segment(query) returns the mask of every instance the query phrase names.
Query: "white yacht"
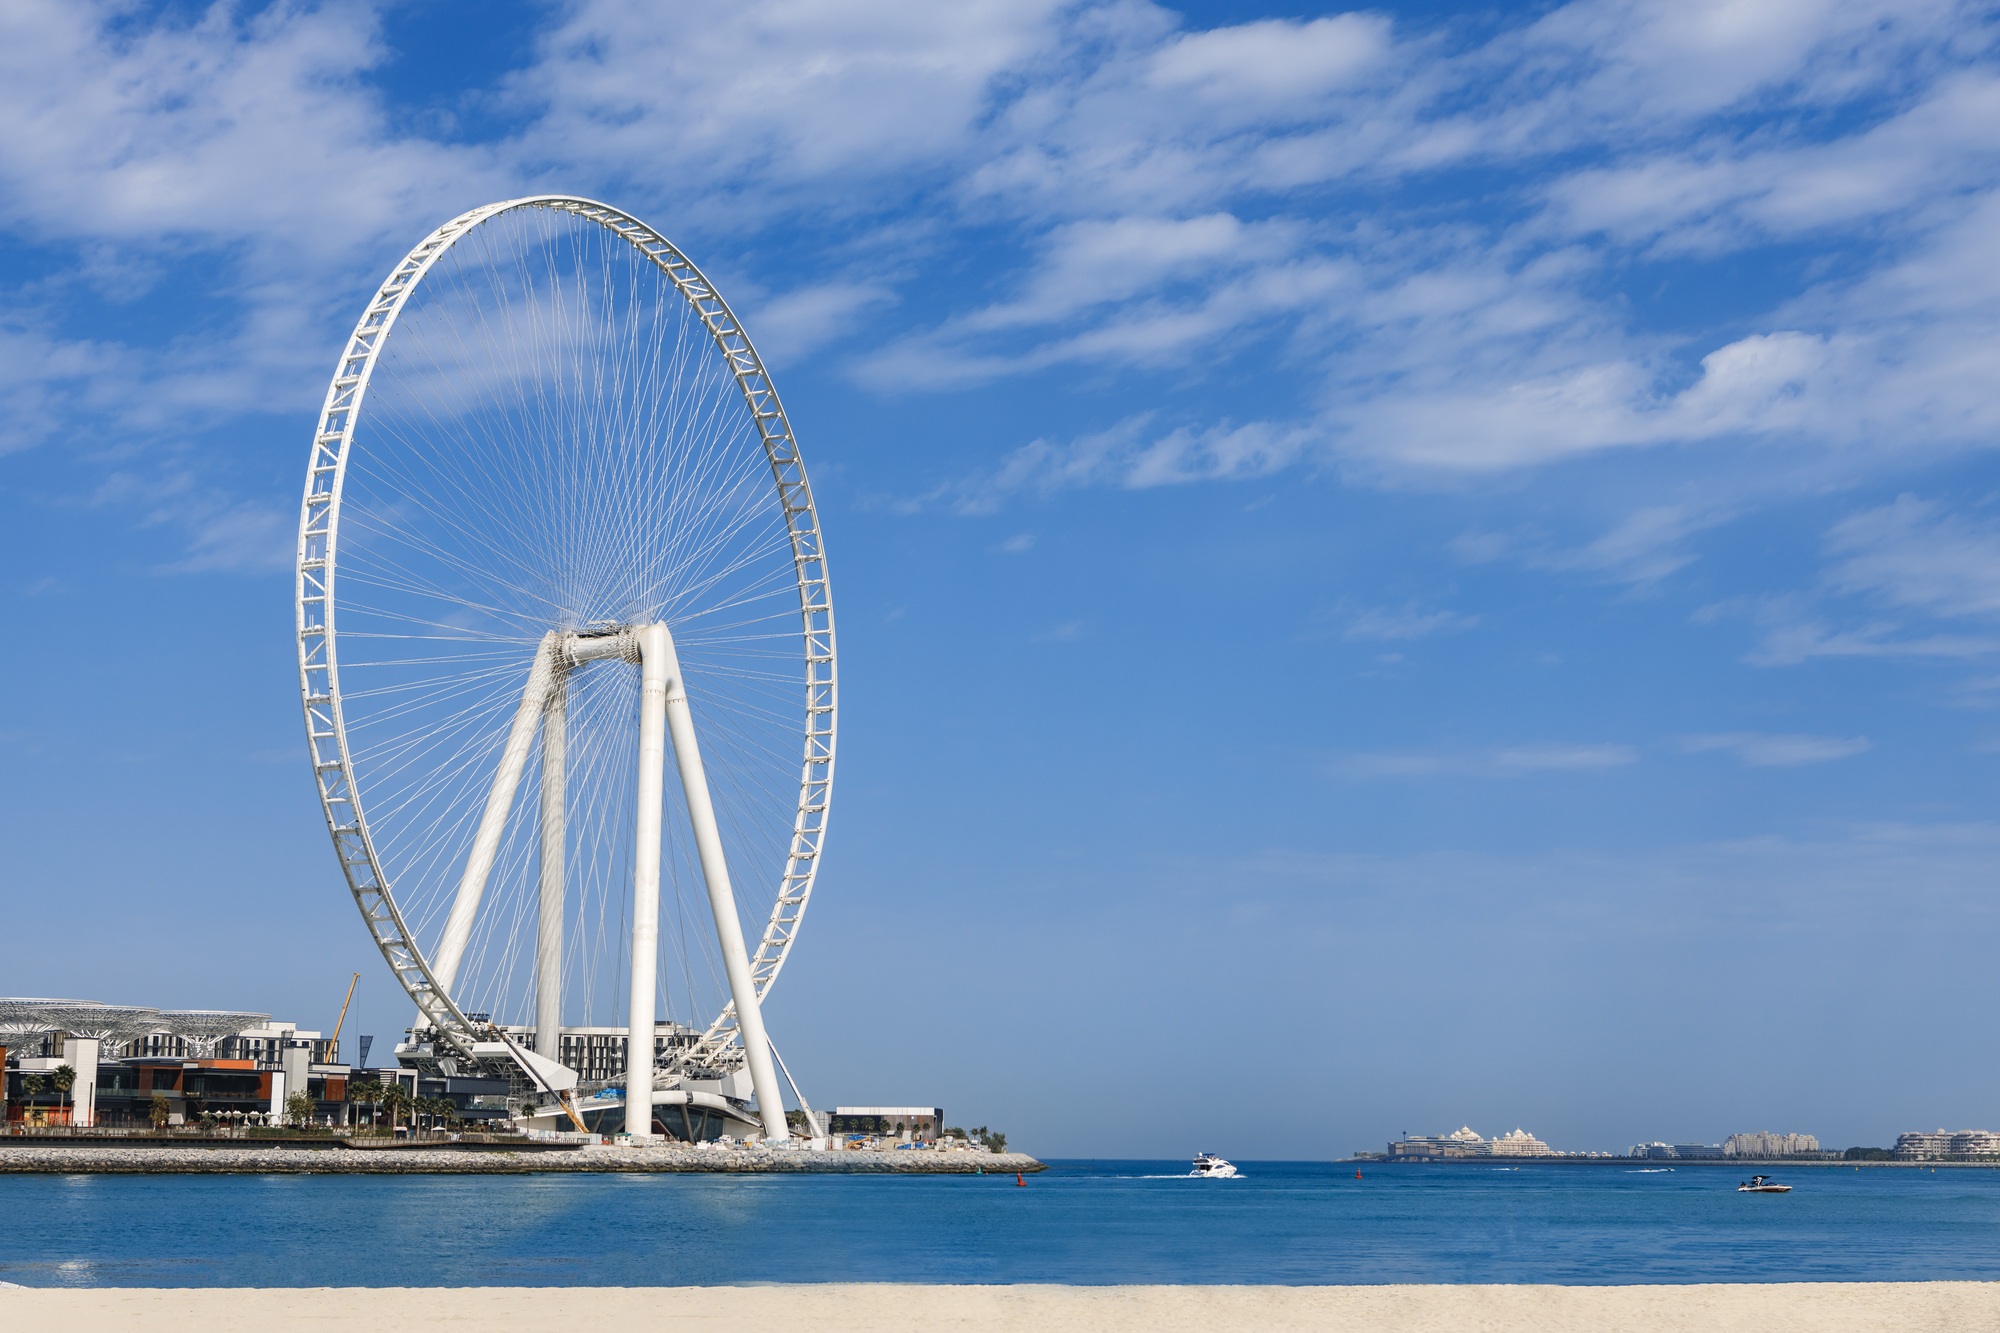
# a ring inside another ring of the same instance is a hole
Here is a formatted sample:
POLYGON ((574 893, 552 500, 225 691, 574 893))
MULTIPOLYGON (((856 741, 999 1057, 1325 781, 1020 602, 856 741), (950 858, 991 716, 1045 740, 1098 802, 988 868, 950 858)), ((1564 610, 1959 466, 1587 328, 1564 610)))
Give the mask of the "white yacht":
POLYGON ((1205 1152, 1197 1155, 1193 1162, 1191 1176, 1203 1178, 1236 1178, 1239 1173, 1232 1163, 1216 1155, 1205 1152))

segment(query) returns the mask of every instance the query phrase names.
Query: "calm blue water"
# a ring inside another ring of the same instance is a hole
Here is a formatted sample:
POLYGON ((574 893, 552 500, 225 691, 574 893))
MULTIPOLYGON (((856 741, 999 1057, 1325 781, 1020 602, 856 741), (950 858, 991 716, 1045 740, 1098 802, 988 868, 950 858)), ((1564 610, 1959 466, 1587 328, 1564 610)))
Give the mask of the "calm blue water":
POLYGON ((1622 1166, 1366 1167, 1252 1162, 1238 1181, 1186 1180, 1184 1163, 1062 1162, 1017 1188, 1012 1177, 679 1176, 365 1177, 0 1177, 0 1280, 27 1285, 628 1285, 846 1281, 1131 1283, 1650 1282, 2000 1278, 2000 1170, 1811 1169, 1788 1172, 1790 1196, 1738 1196, 1736 1171, 1693 1167, 1647 1175, 1622 1166))

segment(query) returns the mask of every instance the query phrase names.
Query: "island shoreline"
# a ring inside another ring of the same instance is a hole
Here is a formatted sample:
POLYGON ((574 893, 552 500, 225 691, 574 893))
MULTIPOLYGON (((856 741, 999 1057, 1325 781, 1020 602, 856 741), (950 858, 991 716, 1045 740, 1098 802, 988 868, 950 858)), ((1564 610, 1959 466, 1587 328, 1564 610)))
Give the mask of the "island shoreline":
POLYGON ((0 1144, 0 1175, 144 1174, 148 1175, 293 1174, 667 1174, 1027 1175, 1047 1170, 1044 1163, 1026 1154, 880 1150, 807 1151, 746 1148, 699 1149, 680 1147, 501 1145, 424 1145, 355 1149, 336 1141, 311 1146, 246 1144, 238 1142, 173 1145, 106 1140, 92 1143, 0 1144))

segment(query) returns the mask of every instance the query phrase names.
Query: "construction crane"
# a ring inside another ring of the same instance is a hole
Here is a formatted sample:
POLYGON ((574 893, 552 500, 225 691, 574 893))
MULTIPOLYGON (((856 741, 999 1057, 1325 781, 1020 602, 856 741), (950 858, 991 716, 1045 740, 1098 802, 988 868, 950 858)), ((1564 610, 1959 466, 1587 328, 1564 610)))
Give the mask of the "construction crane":
POLYGON ((339 1057, 338 1043, 341 1030, 360 974, 357 970, 353 975, 328 1046, 328 1059, 336 1062, 339 1057))

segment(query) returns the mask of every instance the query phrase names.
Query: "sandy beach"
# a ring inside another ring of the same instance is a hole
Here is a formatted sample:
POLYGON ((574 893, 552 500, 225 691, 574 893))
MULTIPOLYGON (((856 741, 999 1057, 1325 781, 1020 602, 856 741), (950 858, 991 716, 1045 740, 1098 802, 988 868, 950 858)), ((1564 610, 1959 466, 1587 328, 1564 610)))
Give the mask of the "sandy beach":
POLYGON ((19 1328, 146 1328, 152 1333, 267 1333, 268 1329, 474 1330, 585 1325, 678 1330, 801 1327, 823 1330, 1320 1330, 1478 1331, 1545 1330, 1967 1330, 2000 1327, 2000 1282, 1696 1285, 1600 1287, 1525 1286, 1169 1287, 835 1285, 673 1288, 0 1289, 0 1326, 19 1328))

